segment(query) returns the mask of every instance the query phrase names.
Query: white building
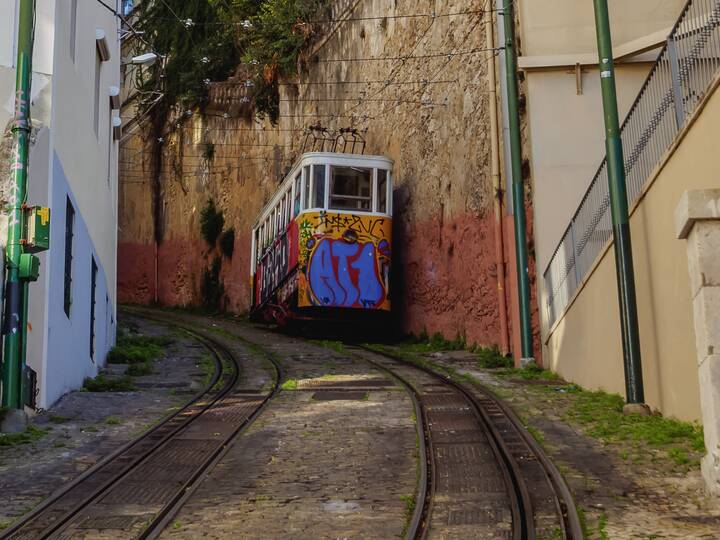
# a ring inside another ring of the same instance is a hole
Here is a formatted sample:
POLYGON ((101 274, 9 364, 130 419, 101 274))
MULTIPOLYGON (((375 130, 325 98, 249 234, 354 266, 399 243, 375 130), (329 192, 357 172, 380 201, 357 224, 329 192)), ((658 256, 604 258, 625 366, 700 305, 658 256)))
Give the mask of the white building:
MULTIPOLYGON (((117 93, 120 72, 119 23, 113 12, 119 8, 120 0, 37 0, 32 86, 32 121, 35 134, 31 140, 28 204, 49 206, 51 210, 51 249, 41 255, 40 279, 30 285, 27 364, 37 372, 37 407, 48 407, 66 392, 82 385, 83 379, 96 375, 115 339, 116 319, 117 145, 112 122, 120 114, 117 93)), ((12 118, 15 76, 18 0, 1 0, 0 5, 0 129, 4 130, 12 118)))

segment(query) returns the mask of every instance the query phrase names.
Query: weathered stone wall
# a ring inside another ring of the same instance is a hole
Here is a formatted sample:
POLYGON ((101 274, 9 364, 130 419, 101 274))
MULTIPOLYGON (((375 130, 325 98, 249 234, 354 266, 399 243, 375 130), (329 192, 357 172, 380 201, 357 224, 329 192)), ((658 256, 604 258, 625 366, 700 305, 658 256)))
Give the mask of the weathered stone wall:
MULTIPOLYGON (((120 207, 119 293, 121 301, 150 302, 157 298, 162 304, 200 305, 202 273, 218 250, 209 249, 200 235, 199 215, 209 197, 223 210, 227 226, 236 228, 236 244, 232 259, 223 258, 222 273, 228 309, 239 312, 248 309, 250 230, 259 210, 274 192, 284 172, 302 152, 303 129, 318 123, 333 129, 351 127, 366 130, 367 154, 384 154, 394 159, 394 306, 406 332, 441 332, 449 338, 464 334, 468 341, 487 345, 500 342, 493 230, 493 189, 490 175, 489 100, 486 71, 490 65, 484 39, 493 13, 393 19, 392 14, 433 13, 437 5, 427 0, 416 2, 375 0, 355 3, 351 17, 389 16, 380 20, 352 21, 331 25, 302 68, 302 82, 377 81, 365 84, 291 84, 281 86, 281 116, 277 126, 253 118, 242 102, 242 81, 212 85, 210 106, 206 110, 170 123, 163 135, 161 177, 161 240, 158 251, 158 278, 156 287, 152 208, 152 136, 134 138, 123 148, 120 207), (365 61, 367 57, 395 57, 391 60, 365 61), (214 155, 206 153, 207 143, 213 143, 214 155)), ((437 13, 479 10, 477 2, 461 0, 437 13)))

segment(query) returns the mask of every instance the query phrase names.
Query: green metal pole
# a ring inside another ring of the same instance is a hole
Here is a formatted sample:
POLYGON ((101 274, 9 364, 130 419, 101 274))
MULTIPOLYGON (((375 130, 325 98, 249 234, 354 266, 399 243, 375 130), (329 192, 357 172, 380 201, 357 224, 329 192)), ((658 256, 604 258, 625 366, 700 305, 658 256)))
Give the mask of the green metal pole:
POLYGON ((521 340, 521 351, 523 360, 533 358, 533 342, 530 305, 530 284, 528 266, 528 258, 526 240, 526 217, 524 187, 522 175, 522 162, 518 94, 517 69, 517 58, 513 4, 513 0, 503 0, 503 17, 505 36, 505 53, 507 93, 512 182, 512 197, 514 217, 516 261, 517 266, 521 340))
POLYGON ((29 153, 30 115, 30 95, 32 64, 35 0, 21 0, 19 4, 19 18, 17 51, 15 111, 12 129, 13 137, 13 162, 11 168, 11 178, 12 184, 9 205, 8 239, 6 249, 6 284, 4 332, 4 359, 2 377, 2 406, 11 409, 22 409, 22 372, 24 361, 22 356, 24 328, 26 324, 24 317, 24 287, 19 274, 20 257, 22 253, 22 244, 24 224, 23 206, 26 200, 29 153))
POLYGON ((623 152, 618 113, 613 53, 607 0, 594 0, 594 4, 604 115, 609 186, 619 300, 627 403, 644 403, 644 396, 633 264, 623 152))

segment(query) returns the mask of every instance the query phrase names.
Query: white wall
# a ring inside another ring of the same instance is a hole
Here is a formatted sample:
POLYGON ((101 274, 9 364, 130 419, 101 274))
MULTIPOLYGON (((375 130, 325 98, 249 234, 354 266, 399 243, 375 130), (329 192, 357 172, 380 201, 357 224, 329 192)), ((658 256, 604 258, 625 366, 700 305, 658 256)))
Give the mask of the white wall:
MULTIPOLYGON (((37 3, 36 12, 36 28, 33 55, 33 73, 31 93, 32 103, 32 117, 48 125, 50 116, 50 82, 53 66, 55 0, 43 0, 37 3)), ((15 70, 17 31, 17 8, 18 0, 0 0, 0 130, 4 128, 13 113, 15 86, 15 70)))
MULTIPOLYGON (((117 22, 114 16, 95 1, 79 0, 78 5, 75 62, 70 55, 70 4, 69 0, 57 12, 55 59, 54 100, 64 105, 53 110, 54 147, 78 204, 77 210, 85 218, 93 245, 106 272, 111 291, 111 302, 115 303, 115 272, 117 208, 117 142, 112 140, 110 117, 111 113, 108 91, 110 86, 119 86, 120 55, 117 34, 117 22), (94 125, 94 114, 96 53, 95 28, 103 28, 111 53, 110 61, 101 62, 99 124, 96 136, 94 125)), ((115 1, 105 0, 108 5, 115 7, 115 1)))

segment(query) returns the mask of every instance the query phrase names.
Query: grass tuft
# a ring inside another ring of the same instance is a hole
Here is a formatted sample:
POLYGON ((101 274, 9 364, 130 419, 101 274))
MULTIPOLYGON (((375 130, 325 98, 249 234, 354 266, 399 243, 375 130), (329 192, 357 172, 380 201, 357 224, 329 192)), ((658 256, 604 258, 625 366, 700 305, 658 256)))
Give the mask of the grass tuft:
POLYGON ((153 373, 153 369, 151 361, 146 361, 146 362, 130 364, 125 371, 125 375, 130 376, 143 376, 148 375, 153 373))
POLYGON ((15 433, 0 433, 0 447, 10 447, 35 442, 45 436, 49 430, 30 425, 23 432, 15 433))
POLYGON ((100 373, 96 378, 85 378, 83 385, 83 390, 90 392, 119 392, 132 391, 136 389, 129 377, 125 376, 121 378, 110 378, 100 373))
POLYGON ((285 381, 284 381, 282 385, 281 386, 281 390, 296 390, 298 386, 298 381, 294 379, 289 379, 285 381))
POLYGON ((154 360, 163 354, 163 350, 174 342, 173 338, 166 336, 157 337, 137 334, 128 334, 122 331, 118 336, 117 345, 108 353, 107 362, 112 363, 138 364, 154 360))

